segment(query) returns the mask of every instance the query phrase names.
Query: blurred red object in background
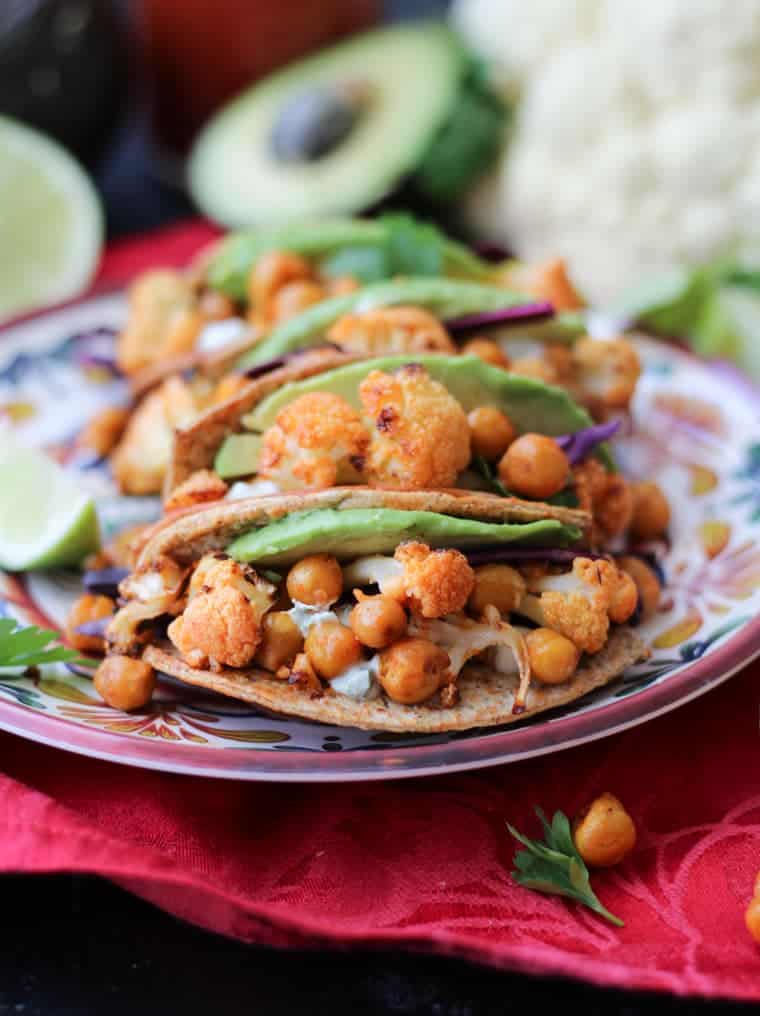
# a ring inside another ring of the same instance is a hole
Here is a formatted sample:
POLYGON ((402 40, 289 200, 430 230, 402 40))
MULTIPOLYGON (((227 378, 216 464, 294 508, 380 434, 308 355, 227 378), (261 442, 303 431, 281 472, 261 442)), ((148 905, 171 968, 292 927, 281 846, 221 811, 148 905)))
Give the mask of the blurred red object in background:
POLYGON ((185 152, 199 127, 221 104, 252 82, 287 62, 373 23, 379 15, 379 0, 142 0, 140 32, 146 59, 154 133, 159 146, 167 153, 179 154, 185 152))

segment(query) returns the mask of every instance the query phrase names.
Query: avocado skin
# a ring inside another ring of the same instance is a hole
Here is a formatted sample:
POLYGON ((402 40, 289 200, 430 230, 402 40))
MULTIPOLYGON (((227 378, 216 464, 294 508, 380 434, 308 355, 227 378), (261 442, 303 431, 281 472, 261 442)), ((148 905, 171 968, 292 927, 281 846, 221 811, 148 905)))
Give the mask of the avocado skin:
POLYGON ((220 447, 214 462, 214 470, 223 479, 233 479, 251 475, 256 472, 262 438, 257 434, 247 434, 233 434, 228 436, 220 447))
POLYGON ((343 560, 379 553, 391 554, 402 541, 419 539, 429 546, 466 548, 510 543, 561 546, 579 539, 580 531, 550 519, 521 524, 483 522, 422 511, 407 511, 380 508, 376 509, 320 509, 295 513, 237 538, 226 550, 236 560, 267 567, 287 566, 312 553, 330 553, 343 560))

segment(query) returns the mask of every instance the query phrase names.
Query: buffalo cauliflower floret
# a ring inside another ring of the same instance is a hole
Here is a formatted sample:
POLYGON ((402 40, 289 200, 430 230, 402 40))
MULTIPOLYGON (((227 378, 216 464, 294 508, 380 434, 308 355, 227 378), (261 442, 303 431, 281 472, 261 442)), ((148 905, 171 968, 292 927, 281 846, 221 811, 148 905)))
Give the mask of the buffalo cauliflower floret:
POLYGON ((556 310, 575 310, 584 307, 584 302, 569 277, 564 259, 554 258, 545 262, 530 264, 515 262, 509 263, 504 274, 506 283, 538 299, 551 302, 556 310))
POLYGON ((586 337, 580 339, 573 348, 573 361, 577 383, 594 410, 621 409, 628 406, 634 393, 641 369, 638 355, 632 345, 623 338, 604 340, 586 337))
POLYGON ((518 611, 540 625, 550 628, 568 637, 581 650, 590 653, 598 652, 606 644, 610 620, 620 623, 628 618, 635 608, 637 600, 636 586, 610 561, 578 557, 573 562, 572 571, 559 574, 530 574, 526 576, 528 592, 519 605, 518 611))
POLYGON ((627 480, 619 474, 608 473, 597 459, 591 457, 573 469, 574 485, 580 508, 589 512, 592 516, 597 536, 605 539, 622 534, 630 525, 633 513, 633 493, 627 480))
POLYGON ((220 500, 225 497, 229 486, 212 470, 202 469, 193 473, 171 493, 164 504, 164 511, 167 512, 196 505, 220 500))
POLYGON ((114 615, 105 630, 109 651, 124 655, 134 655, 147 640, 150 634, 142 627, 143 623, 175 611, 184 585, 187 571, 168 557, 161 556, 154 560, 149 567, 133 572, 119 584, 119 593, 125 603, 114 615))
POLYGON ((475 584, 475 574, 463 554, 456 549, 432 550, 424 543, 408 542, 397 547, 394 558, 404 567, 402 581, 408 605, 412 610, 426 618, 437 618, 463 610, 475 584))
POLYGON ((177 327, 191 310, 194 300, 191 282, 179 272, 168 270, 157 270, 144 273, 132 285, 129 292, 129 314, 127 323, 119 336, 117 347, 117 358, 120 368, 127 374, 135 372, 156 362, 168 352, 167 341, 173 329, 177 327))
POLYGON ((409 364, 390 375, 377 370, 370 372, 360 385, 359 394, 373 431, 370 447, 366 457, 365 474, 369 485, 417 489, 451 487, 470 460, 470 434, 464 409, 440 382, 432 380, 421 365, 409 364))
POLYGON ((238 562, 223 554, 207 554, 202 557, 195 568, 188 587, 188 596, 191 601, 196 595, 222 587, 235 588, 249 600, 259 621, 273 604, 277 593, 275 586, 258 575, 254 568, 249 565, 238 562))
POLYGON ((456 348, 448 333, 439 320, 426 310, 412 306, 381 307, 361 314, 348 314, 339 318, 327 333, 328 340, 347 352, 370 356, 417 352, 435 352, 454 353, 456 348))
POLYGON ((297 654, 292 664, 281 667, 276 673, 276 678, 286 681, 290 684, 297 685, 300 689, 309 693, 312 698, 322 697, 323 691, 323 686, 312 665, 307 654, 302 652, 297 654))
POLYGON ((274 423, 263 436, 258 468, 259 476, 273 480, 283 489, 323 489, 342 483, 357 482, 369 441, 369 436, 357 412, 340 396, 327 392, 315 392, 302 395, 279 412, 274 423))
POLYGON ((159 493, 171 455, 175 429, 189 425, 197 416, 198 408, 192 391, 180 377, 170 377, 159 387, 148 394, 137 407, 128 424, 123 437, 112 453, 110 461, 115 478, 122 492, 137 495, 159 493))
POLYGON ((249 601, 243 593, 231 586, 219 586, 193 598, 182 615, 174 620, 168 628, 168 636, 182 655, 191 666, 226 665, 232 667, 242 667, 250 663, 261 640, 262 631, 249 601))

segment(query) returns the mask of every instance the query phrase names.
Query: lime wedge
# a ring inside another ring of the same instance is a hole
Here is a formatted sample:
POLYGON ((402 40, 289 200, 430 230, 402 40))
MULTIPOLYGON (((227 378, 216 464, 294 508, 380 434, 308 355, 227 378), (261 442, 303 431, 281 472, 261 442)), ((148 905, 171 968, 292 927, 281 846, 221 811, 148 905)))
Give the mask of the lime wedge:
POLYGON ((42 134, 0 115, 0 252, 0 318, 73 297, 90 281, 98 260, 103 236, 103 219, 98 197, 87 175, 62 147, 42 134))
POLYGON ((99 548, 99 530, 95 507, 91 498, 80 491, 70 474, 42 453, 13 443, 6 432, 0 431, 0 567, 17 571, 51 567, 64 567, 79 565, 86 555, 99 548))

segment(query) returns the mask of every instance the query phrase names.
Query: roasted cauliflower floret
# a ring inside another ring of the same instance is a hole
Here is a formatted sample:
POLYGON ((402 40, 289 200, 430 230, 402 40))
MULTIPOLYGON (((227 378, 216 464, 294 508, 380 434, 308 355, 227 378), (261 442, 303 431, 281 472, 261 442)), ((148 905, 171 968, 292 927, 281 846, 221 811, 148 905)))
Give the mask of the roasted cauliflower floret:
POLYGON ((271 323, 275 315, 275 299, 280 289, 293 282, 313 279, 312 267, 306 259, 292 252, 273 250, 258 257, 251 271, 248 282, 248 295, 251 313, 256 320, 264 324, 271 323))
POLYGON ((342 483, 357 482, 369 441, 369 435, 356 411, 340 396, 327 392, 315 392, 302 395, 279 412, 274 423, 263 436, 258 466, 258 475, 273 480, 283 489, 323 489, 342 483))
POLYGON ((168 628, 168 636, 191 667, 202 667, 218 664, 234 667, 242 667, 251 662, 262 637, 261 628, 246 596, 235 587, 221 586, 193 598, 182 615, 174 620, 168 628))
POLYGON ((166 353, 167 338, 192 308, 194 298, 190 280, 178 272, 170 270, 155 270, 140 275, 130 288, 128 322, 118 338, 117 357, 119 367, 127 374, 135 372, 156 362, 166 353))
POLYGON ((537 623, 559 632, 572 640, 580 650, 590 653, 598 652, 606 644, 610 620, 619 623, 627 619, 635 608, 637 599, 635 584, 610 561, 578 557, 573 562, 572 571, 559 574, 542 574, 537 570, 526 575, 528 593, 520 603, 518 611, 537 623))
POLYGON ((456 348, 447 331, 437 318, 427 311, 412 305, 380 308, 358 314, 347 314, 337 320, 327 333, 328 340, 348 352, 371 356, 413 352, 435 352, 454 353, 456 348))
POLYGON ((193 473, 171 493, 164 503, 164 511, 168 512, 200 504, 216 501, 225 497, 229 486, 212 470, 204 469, 193 473))
POLYGON ((462 553, 454 549, 432 550, 424 543, 409 542, 400 545, 393 556, 403 567, 402 581, 407 603, 411 610, 426 618, 438 618, 463 609, 475 585, 475 574, 462 553))
POLYGON ((408 364, 391 375, 374 369, 360 384, 359 394, 372 429, 372 438, 366 458, 364 473, 369 484, 404 489, 417 489, 451 487, 470 460, 470 435, 466 416, 460 404, 441 383, 430 378, 424 368, 416 364, 408 364))
POLYGON ((510 262, 503 273, 504 282, 508 285, 521 290, 539 299, 551 302, 557 311, 581 309, 584 305, 584 301, 569 278, 565 261, 561 258, 555 258, 547 261, 533 264, 520 262, 510 262))
POLYGON ((573 360, 576 380, 592 408, 598 411, 627 408, 634 393, 641 369, 638 355, 632 345, 624 339, 599 340, 584 336, 573 346, 573 360))
POLYGON ((113 472, 122 493, 145 495, 159 492, 171 455, 174 429, 189 425, 197 416, 198 408, 192 391, 180 377, 170 377, 159 387, 145 397, 132 415, 123 437, 115 449, 110 460, 113 472))
POLYGON ((592 514, 596 535, 604 539, 621 534, 630 526, 633 513, 633 493, 627 480, 619 474, 608 473, 597 459, 591 457, 573 469, 573 480, 580 507, 592 514))
POLYGON ((195 596, 223 586, 235 588, 248 599, 255 611, 257 618, 261 619, 274 602, 277 591, 274 585, 264 579, 249 565, 238 562, 223 554, 206 554, 199 561, 192 575, 188 588, 188 596, 191 601, 195 596))

